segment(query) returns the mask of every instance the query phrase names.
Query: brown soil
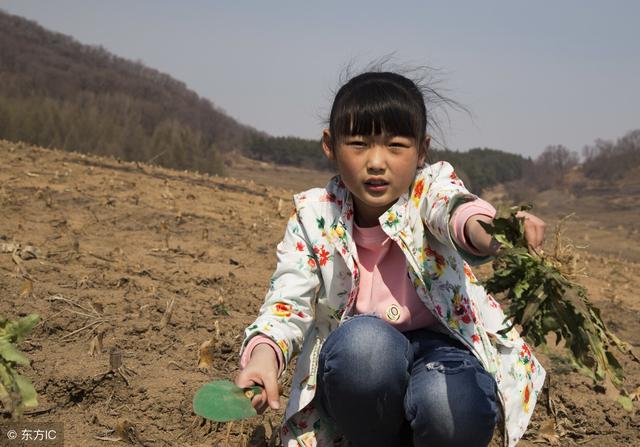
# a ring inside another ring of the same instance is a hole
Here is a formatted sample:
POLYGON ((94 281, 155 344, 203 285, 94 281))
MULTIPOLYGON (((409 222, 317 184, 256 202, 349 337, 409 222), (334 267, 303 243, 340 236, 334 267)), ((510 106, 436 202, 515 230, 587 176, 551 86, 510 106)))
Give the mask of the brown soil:
MULTIPOLYGON (((39 406, 24 417, 29 422, 64 422, 66 446, 108 445, 120 437, 123 442, 142 445, 245 446, 251 436, 269 438, 281 415, 268 412, 254 420, 227 424, 207 422, 193 414, 191 403, 195 389, 211 379, 232 378, 237 371, 237 354, 244 327, 252 321, 261 303, 275 262, 274 247, 282 235, 293 191, 324 184, 329 174, 245 161, 234 162, 228 169, 235 178, 214 177, 64 152, 52 151, 0 141, 0 242, 35 246, 37 258, 25 259, 0 251, 0 315, 11 318, 37 312, 42 319, 21 347, 32 360, 32 367, 22 369, 38 390, 39 406), (199 345, 211 339, 214 363, 207 369, 197 369, 199 345), (121 352, 124 374, 109 372, 111 352, 121 352), (173 301, 173 311, 167 319, 167 309, 173 301)), ((572 368, 560 349, 536 350, 550 373, 549 389, 537 407, 532 424, 521 445, 627 446, 636 443, 640 434, 639 401, 629 413, 616 403, 612 389, 595 385, 572 368)), ((624 258, 624 252, 589 249, 583 250, 582 262, 590 276, 583 281, 608 324, 622 338, 640 347, 640 303, 634 291, 640 286, 640 265, 624 258)), ((623 358, 627 374, 625 385, 629 393, 640 387, 640 367, 623 358)), ((605 227, 613 241, 624 240, 637 251, 637 240, 620 235, 626 230, 605 227)), ((491 268, 480 269, 485 276, 491 268)))

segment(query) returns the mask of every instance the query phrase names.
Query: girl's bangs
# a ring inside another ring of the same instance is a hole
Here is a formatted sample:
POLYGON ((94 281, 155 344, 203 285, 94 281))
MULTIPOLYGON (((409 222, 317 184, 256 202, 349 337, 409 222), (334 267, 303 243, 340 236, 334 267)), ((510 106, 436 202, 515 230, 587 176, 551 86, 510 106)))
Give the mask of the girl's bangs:
POLYGON ((336 114, 333 121, 336 137, 359 135, 378 135, 382 134, 395 135, 419 139, 421 134, 419 124, 420 111, 410 106, 414 103, 402 97, 392 97, 387 92, 371 92, 361 91, 366 89, 358 90, 346 100, 336 114), (380 93, 387 93, 386 95, 380 95, 380 93))

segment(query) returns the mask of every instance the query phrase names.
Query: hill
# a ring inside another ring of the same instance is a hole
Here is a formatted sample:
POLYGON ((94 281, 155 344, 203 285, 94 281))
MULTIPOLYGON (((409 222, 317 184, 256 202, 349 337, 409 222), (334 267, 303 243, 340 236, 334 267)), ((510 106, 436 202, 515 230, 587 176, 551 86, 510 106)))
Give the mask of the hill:
MULTIPOLYGON (((12 141, 23 141, 40 146, 116 157, 128 161, 152 162, 167 167, 212 173, 223 173, 225 160, 228 164, 240 154, 262 161, 319 170, 329 170, 330 166, 323 155, 319 141, 292 137, 274 137, 237 122, 218 109, 208 100, 200 97, 182 82, 142 64, 119 57, 100 47, 84 45, 68 36, 50 31, 31 21, 0 11, 0 137, 12 141)), ((520 156, 490 149, 474 149, 468 153, 448 151, 433 151, 434 159, 452 157, 464 179, 478 190, 522 176, 523 168, 529 161, 520 156)))
MULTIPOLYGON (((34 362, 21 372, 32 380, 39 394, 40 406, 24 416, 27 422, 63 422, 66 446, 104 445, 104 439, 143 445, 242 446, 252 432, 263 441, 252 445, 265 446, 263 430, 268 436, 282 414, 268 413, 243 423, 211 424, 192 414, 191 399, 198 386, 211 379, 232 378, 237 370, 237 356, 243 328, 252 321, 262 303, 275 262, 275 247, 284 232, 292 193, 323 179, 311 179, 311 172, 243 159, 231 167, 241 179, 214 176, 0 141, 0 248, 0 287, 3 291, 0 315, 17 316, 37 312, 43 319, 21 347, 34 362), (210 339, 211 367, 198 370, 199 346, 210 339), (120 354, 126 373, 110 372, 110 356, 120 354), (14 249, 31 245, 22 258, 14 249)), ((636 442, 638 433, 638 401, 634 402, 634 412, 629 414, 571 366, 559 347, 537 353, 549 373, 548 390, 542 395, 531 426, 520 446, 555 445, 627 446, 636 442)), ((583 280, 606 322, 622 338, 640 347, 640 301, 636 298, 640 282, 640 264, 604 254, 590 247, 580 253, 588 277, 583 280)), ((629 391, 640 385, 640 367, 624 361, 629 391)), ((625 231, 614 228, 609 232, 614 238, 625 231)), ((479 270, 483 277, 490 273, 490 265, 479 270)), ((285 394, 290 379, 284 376, 285 394)))
POLYGON ((34 22, 0 11, 0 138, 28 142, 42 146, 118 157, 125 160, 145 161, 152 160, 162 165, 213 173, 222 171, 220 153, 244 148, 249 140, 261 133, 237 122, 217 108, 208 100, 200 97, 182 82, 138 62, 133 62, 114 55, 100 47, 84 45, 65 35, 47 30, 34 22))

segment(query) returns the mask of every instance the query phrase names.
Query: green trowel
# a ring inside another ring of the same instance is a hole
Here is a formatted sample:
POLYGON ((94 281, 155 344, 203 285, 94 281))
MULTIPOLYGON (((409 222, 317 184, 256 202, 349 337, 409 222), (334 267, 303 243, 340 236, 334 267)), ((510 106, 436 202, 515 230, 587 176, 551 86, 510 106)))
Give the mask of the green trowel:
POLYGON ((262 388, 258 386, 243 388, 239 387, 227 380, 220 380, 207 383, 198 389, 193 399, 193 404, 194 412, 198 415, 211 420, 222 422, 245 419, 253 417, 258 414, 251 404, 251 400, 253 396, 262 392, 262 388))

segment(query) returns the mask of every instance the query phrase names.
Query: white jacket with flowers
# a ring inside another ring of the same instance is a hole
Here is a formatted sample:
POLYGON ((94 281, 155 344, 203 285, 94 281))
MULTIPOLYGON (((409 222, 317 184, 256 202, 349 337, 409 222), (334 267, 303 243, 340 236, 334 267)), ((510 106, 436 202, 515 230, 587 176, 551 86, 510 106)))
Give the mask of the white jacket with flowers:
MULTIPOLYGON (((350 194, 337 175, 323 188, 312 189, 294 196, 294 211, 288 223, 283 241, 277 247, 277 267, 259 317, 246 330, 243 348, 251 337, 260 334, 268 336, 279 345, 287 365, 297 355, 297 363, 281 433, 284 446, 346 446, 342 437, 311 403, 315 393, 319 350, 328 334, 353 313, 359 280, 357 250, 352 237, 353 205, 350 194)), ((451 211, 458 203, 476 198, 467 191, 448 163, 439 162, 418 171, 409 191, 401 196, 395 204, 380 217, 381 227, 406 255, 410 276, 423 303, 452 335, 465 344, 496 379, 504 424, 506 445, 513 446, 525 432, 546 373, 514 328, 504 336, 497 333, 504 327, 504 315, 499 305, 480 285, 451 238, 449 223, 451 211)))

